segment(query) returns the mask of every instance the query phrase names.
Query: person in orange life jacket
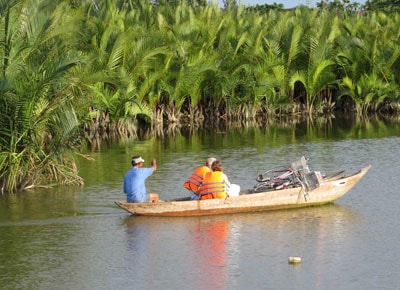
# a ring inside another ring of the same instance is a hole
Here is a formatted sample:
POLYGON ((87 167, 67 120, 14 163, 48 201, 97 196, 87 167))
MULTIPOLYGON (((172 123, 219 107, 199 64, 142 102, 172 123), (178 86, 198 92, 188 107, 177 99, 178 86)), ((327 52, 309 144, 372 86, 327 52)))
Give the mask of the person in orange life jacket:
POLYGON ((212 167, 212 171, 205 174, 203 182, 199 190, 200 198, 202 200, 216 198, 224 198, 228 197, 228 193, 230 189, 231 184, 227 176, 223 173, 222 164, 219 160, 213 162, 212 167))
POLYGON ((132 202, 136 203, 145 202, 158 202, 158 194, 153 193, 149 194, 146 193, 145 181, 148 177, 152 175, 157 168, 156 161, 154 158, 151 162, 151 167, 147 168, 143 168, 144 159, 140 156, 133 156, 131 161, 132 167, 129 171, 125 174, 124 179, 123 189, 127 196, 127 202, 132 202))
POLYGON ((189 178, 183 185, 183 187, 184 187, 190 191, 192 200, 198 200, 199 196, 198 191, 203 181, 203 180, 205 173, 210 172, 212 163, 217 159, 211 157, 209 158, 208 158, 205 164, 196 168, 192 174, 189 178))

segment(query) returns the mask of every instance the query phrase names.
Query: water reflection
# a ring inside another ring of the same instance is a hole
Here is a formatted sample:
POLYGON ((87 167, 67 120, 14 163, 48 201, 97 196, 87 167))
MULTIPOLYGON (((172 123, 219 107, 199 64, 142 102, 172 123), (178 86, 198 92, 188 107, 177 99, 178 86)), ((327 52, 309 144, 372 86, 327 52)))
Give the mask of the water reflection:
POLYGON ((227 266, 226 262, 227 248, 227 242, 229 227, 228 220, 219 220, 201 219, 200 217, 195 231, 191 234, 193 248, 193 252, 198 260, 194 260, 192 265, 195 271, 198 271, 202 275, 196 275, 197 280, 196 284, 205 286, 205 288, 212 289, 226 289, 227 273, 227 266))
POLYGON ((126 254, 130 259, 135 260, 135 268, 131 269, 136 277, 143 277, 143 275, 150 275, 154 269, 162 266, 158 264, 161 261, 172 261, 185 257, 185 262, 179 266, 173 263, 173 267, 181 267, 189 275, 183 279, 190 279, 194 285, 201 285, 206 289, 222 289, 226 288, 228 279, 228 271, 227 256, 229 245, 228 236, 233 236, 238 234, 237 232, 232 234, 229 216, 215 216, 217 217, 169 218, 164 219, 140 217, 129 217, 123 222, 126 226, 126 254), (163 250, 170 249, 167 253, 163 250))
MULTIPOLYGON (((139 130, 138 134, 133 137, 119 139, 106 137, 93 140, 91 148, 87 148, 92 152, 101 151, 105 151, 110 145, 120 143, 120 145, 143 142, 141 140, 157 140, 168 143, 174 143, 182 138, 187 141, 185 145, 189 147, 194 143, 204 142, 206 137, 225 134, 232 135, 232 134, 246 136, 253 135, 257 138, 250 138, 251 140, 255 140, 264 135, 270 139, 274 139, 276 145, 298 143, 301 141, 324 139, 375 138, 382 138, 390 136, 400 136, 399 120, 395 118, 388 118, 373 116, 362 118, 357 118, 347 115, 337 116, 337 117, 326 115, 315 120, 289 117, 282 119, 270 120, 266 123, 242 122, 230 122, 222 121, 217 124, 197 127, 193 126, 180 126, 175 123, 170 124, 164 127, 154 127, 153 130, 139 130)), ((249 138, 235 138, 230 140, 235 144, 241 144, 246 142, 249 138)), ((208 140, 214 142, 217 140, 208 140)))
MULTIPOLYGON (((350 252, 355 245, 346 240, 352 233, 348 231, 359 222, 360 213, 346 207, 333 204, 325 206, 292 210, 203 217, 171 218, 127 217, 124 221, 126 247, 125 251, 129 272, 136 278, 137 285, 149 285, 143 277, 151 277, 155 271, 159 273, 158 282, 165 280, 176 271, 186 273, 179 282, 191 289, 226 289, 233 285, 246 287, 243 281, 252 282, 246 279, 254 279, 255 285, 264 286, 282 276, 274 277, 275 270, 268 272, 269 265, 275 265, 278 271, 287 272, 287 260, 289 256, 297 255, 302 257, 304 262, 311 271, 307 273, 317 286, 323 288, 324 279, 335 263, 339 262, 344 252, 350 252), (266 271, 264 280, 258 280, 260 271, 266 271)), ((296 269, 288 268, 300 274, 302 265, 296 269)))
POLYGON ((223 134, 207 131, 157 140, 138 141, 110 145, 104 152, 94 154, 96 161, 81 163, 79 167, 86 183, 83 188, 76 189, 64 187, 34 191, 15 195, 0 195, 0 284, 11 289, 154 289, 325 289, 327 284, 331 289, 369 289, 373 284, 393 289, 398 285, 398 262, 400 258, 400 232, 395 222, 399 211, 400 197, 396 185, 400 168, 399 145, 400 127, 396 124, 369 122, 355 126, 338 126, 334 120, 331 129, 324 131, 321 125, 280 128, 276 127, 230 130, 223 134), (181 185, 196 165, 210 155, 218 157, 224 162, 228 176, 244 188, 252 188, 256 176, 267 169, 292 161, 305 151, 310 153, 310 168, 330 172, 342 169, 351 172, 369 164, 374 165, 366 177, 334 205, 302 209, 196 218, 163 218, 131 217, 114 205, 112 201, 125 198, 121 187, 123 173, 130 168, 129 160, 133 152, 142 152, 147 160, 154 156, 160 165, 157 173, 148 180, 148 189, 160 193, 163 198, 168 199, 188 195, 181 185), (287 262, 289 256, 302 256, 302 263, 294 267, 287 262))

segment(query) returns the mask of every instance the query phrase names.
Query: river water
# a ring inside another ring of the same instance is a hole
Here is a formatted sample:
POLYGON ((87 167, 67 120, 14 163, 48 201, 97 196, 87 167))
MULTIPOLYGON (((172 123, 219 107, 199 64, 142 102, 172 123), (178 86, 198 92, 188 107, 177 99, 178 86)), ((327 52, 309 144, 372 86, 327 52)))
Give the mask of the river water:
POLYGON ((171 137, 141 141, 127 141, 109 145, 103 144, 99 150, 88 153, 95 161, 79 160, 80 172, 86 183, 84 187, 59 187, 0 196, 0 289, 398 289, 400 278, 400 193, 396 185, 400 176, 400 126, 398 122, 365 121, 361 123, 351 123, 335 120, 330 124, 302 124, 287 127, 271 126, 267 128, 235 128, 216 132, 204 131, 188 136, 177 134, 171 137), (344 169, 349 173, 371 164, 371 170, 350 192, 334 204, 301 209, 254 213, 198 217, 160 218, 131 216, 116 207, 112 202, 126 199, 121 190, 123 174, 129 169, 130 156, 140 153, 146 160, 146 166, 153 156, 158 160, 158 171, 147 180, 148 191, 158 192, 162 199, 185 196, 186 192, 181 185, 196 166, 210 156, 220 159, 230 180, 244 188, 252 188, 257 174, 275 166, 289 164, 304 153, 308 153, 310 169, 326 172, 344 169), (301 257, 302 262, 296 265, 288 264, 289 256, 301 257))

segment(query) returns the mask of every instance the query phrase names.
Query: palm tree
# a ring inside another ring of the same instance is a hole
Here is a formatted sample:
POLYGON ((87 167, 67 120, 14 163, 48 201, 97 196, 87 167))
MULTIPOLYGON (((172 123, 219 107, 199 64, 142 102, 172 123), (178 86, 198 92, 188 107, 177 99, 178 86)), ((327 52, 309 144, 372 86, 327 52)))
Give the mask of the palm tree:
POLYGON ((397 99, 399 88, 398 76, 399 72, 397 64, 400 58, 400 49, 397 43, 397 35, 400 30, 399 15, 391 17, 382 13, 374 13, 372 12, 367 15, 347 18, 342 28, 343 33, 339 39, 339 43, 338 64, 341 66, 340 97, 348 96, 354 101, 356 113, 364 114, 371 110, 376 112, 386 100, 397 99))
POLYGON ((71 89, 74 85, 74 80, 70 74, 71 68, 79 64, 82 60, 71 50, 70 43, 64 41, 65 37, 74 30, 75 25, 67 20, 60 24, 61 16, 69 9, 68 5, 59 5, 55 10, 46 10, 45 1, 20 1, 17 6, 9 7, 9 12, 13 19, 19 19, 18 23, 10 20, 7 33, 9 46, 4 52, 8 59, 0 83, 1 92, 0 145, 0 185, 3 191, 13 191, 48 183, 55 180, 61 183, 74 183, 81 184, 82 180, 77 174, 72 152, 80 145, 80 136, 77 130, 78 122, 72 103, 71 89), (47 17, 49 11, 51 18, 47 17))
MULTIPOLYGON (((285 107, 292 106, 289 96, 290 91, 288 86, 290 73, 293 64, 297 58, 300 52, 301 37, 303 32, 301 26, 297 25, 291 13, 285 13, 274 11, 270 11, 266 17, 262 17, 259 24, 253 27, 258 27, 253 36, 254 40, 249 43, 248 48, 245 53, 249 57, 250 63, 256 82, 254 89, 255 93, 255 102, 260 103, 265 99, 268 111, 271 113, 276 109, 286 111, 285 107)), ((252 19, 256 19, 256 17, 249 15, 252 19)))
POLYGON ((304 92, 304 99, 307 113, 310 117, 314 110, 314 106, 317 99, 323 97, 324 91, 336 83, 336 76, 333 71, 335 62, 334 63, 335 49, 334 51, 335 40, 338 34, 338 17, 333 17, 325 12, 319 14, 312 12, 312 17, 308 17, 310 24, 306 34, 308 38, 303 42, 305 43, 303 53, 298 59, 297 64, 299 69, 293 72, 289 83, 292 90, 294 91, 297 84, 301 84, 300 94, 304 92))
MULTIPOLYGON (((197 117, 201 118, 201 113, 199 116, 197 106, 202 100, 202 96, 205 92, 200 88, 204 87, 210 75, 215 75, 218 65, 217 55, 215 51, 215 43, 218 41, 217 36, 221 29, 221 21, 218 10, 216 11, 214 6, 200 7, 192 7, 182 3, 177 6, 175 11, 165 10, 160 10, 157 19, 157 27, 161 33, 160 42, 165 43, 169 51, 171 51, 164 63, 165 77, 159 80, 156 87, 158 91, 154 94, 158 96, 157 108, 168 121, 174 123, 185 113, 184 110, 188 110, 187 115, 192 122, 197 117), (175 17, 171 17, 170 13, 174 13, 175 17)), ((207 82, 207 87, 211 84, 207 82)))
POLYGON ((95 142, 96 136, 111 137, 115 135, 121 137, 128 137, 135 136, 138 115, 147 120, 152 120, 152 110, 146 101, 146 97, 152 84, 147 77, 151 74, 148 69, 157 57, 165 52, 158 43, 141 25, 151 26, 151 6, 144 1, 130 2, 128 7, 124 6, 120 7, 111 0, 103 2, 98 8, 93 8, 89 5, 80 7, 84 11, 88 11, 82 25, 81 42, 80 48, 88 60, 88 64, 83 67, 79 67, 75 72, 80 76, 81 84, 86 90, 85 95, 80 100, 79 107, 85 109, 80 113, 85 116, 85 126, 90 135, 91 142, 95 142), (97 12, 89 15, 89 11, 97 12))

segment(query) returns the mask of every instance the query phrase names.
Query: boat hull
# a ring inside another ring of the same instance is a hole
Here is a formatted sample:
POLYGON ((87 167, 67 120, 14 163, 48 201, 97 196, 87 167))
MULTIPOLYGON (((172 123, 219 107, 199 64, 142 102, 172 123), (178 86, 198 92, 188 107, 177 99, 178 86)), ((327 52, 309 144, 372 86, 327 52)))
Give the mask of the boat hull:
POLYGON ((114 202, 121 208, 134 215, 155 216, 197 216, 223 214, 250 212, 295 208, 320 205, 334 202, 348 192, 367 172, 371 166, 367 166, 358 172, 348 176, 325 180, 319 187, 309 192, 302 187, 297 187, 280 190, 252 193, 249 191, 243 192, 238 196, 229 197, 225 199, 191 200, 182 200, 162 201, 154 203, 130 203, 119 201, 114 202))

